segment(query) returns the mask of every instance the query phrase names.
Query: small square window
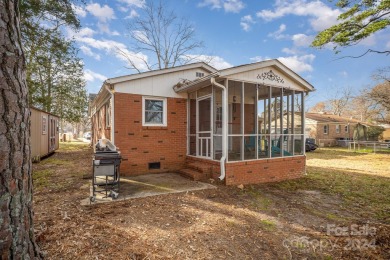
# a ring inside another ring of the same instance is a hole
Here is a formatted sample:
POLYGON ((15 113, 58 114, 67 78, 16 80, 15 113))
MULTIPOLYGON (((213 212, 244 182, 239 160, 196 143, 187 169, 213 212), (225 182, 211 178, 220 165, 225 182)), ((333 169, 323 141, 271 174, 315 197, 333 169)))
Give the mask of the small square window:
POLYGON ((167 109, 166 98, 165 98, 143 97, 143 125, 148 126, 166 126, 167 124, 167 109))

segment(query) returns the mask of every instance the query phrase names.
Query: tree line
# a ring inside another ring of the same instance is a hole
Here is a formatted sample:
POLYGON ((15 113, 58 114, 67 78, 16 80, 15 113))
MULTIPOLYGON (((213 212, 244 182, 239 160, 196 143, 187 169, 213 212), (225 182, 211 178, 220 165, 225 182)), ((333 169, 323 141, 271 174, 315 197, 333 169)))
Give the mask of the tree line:
POLYGON ((80 23, 72 5, 76 1, 64 0, 48 0, 44 1, 34 0, 25 0, 20 2, 20 18, 21 38, 26 60, 26 77, 29 94, 29 104, 45 111, 58 115, 62 121, 73 123, 78 123, 86 116, 87 108, 87 96, 86 85, 83 75, 83 62, 78 56, 78 51, 73 40, 66 38, 63 32, 65 27, 70 29, 76 31, 80 28, 80 23))

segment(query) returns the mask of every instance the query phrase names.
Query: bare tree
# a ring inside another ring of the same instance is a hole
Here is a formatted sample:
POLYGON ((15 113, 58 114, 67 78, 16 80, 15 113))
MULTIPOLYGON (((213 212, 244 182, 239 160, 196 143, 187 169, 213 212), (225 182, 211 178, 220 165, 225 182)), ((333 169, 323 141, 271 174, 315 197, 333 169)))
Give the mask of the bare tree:
POLYGON ((350 87, 346 87, 344 88, 340 88, 336 90, 332 91, 332 96, 327 102, 328 107, 332 114, 340 116, 344 111, 347 107, 351 98, 353 98, 351 89, 350 87))
POLYGON ((177 17, 173 11, 167 10, 160 1, 157 5, 152 1, 148 1, 145 6, 143 16, 135 17, 129 25, 129 35, 131 39, 133 53, 123 50, 118 49, 118 52, 124 56, 128 60, 131 69, 135 69, 139 73, 143 70, 142 67, 146 67, 148 70, 168 68, 176 65, 190 63, 199 57, 190 53, 203 47, 203 42, 196 39, 195 34, 195 29, 186 19, 177 17), (147 60, 152 56, 152 61, 147 60))
POLYGON ((32 201, 32 187, 30 149, 30 114, 28 104, 28 91, 26 83, 26 66, 20 37, 19 0, 1 0, 0 5, 0 117, 0 223, 0 259, 23 259, 40 258, 34 237, 32 201))

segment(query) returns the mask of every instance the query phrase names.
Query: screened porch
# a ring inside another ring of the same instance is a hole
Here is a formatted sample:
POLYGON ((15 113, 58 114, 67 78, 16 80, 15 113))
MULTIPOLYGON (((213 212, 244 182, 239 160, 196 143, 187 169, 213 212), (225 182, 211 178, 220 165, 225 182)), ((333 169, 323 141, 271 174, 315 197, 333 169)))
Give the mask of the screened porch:
POLYGON ((220 160, 224 154, 228 162, 295 156, 304 154, 304 121, 304 110, 304 92, 290 88, 225 79, 219 79, 218 83, 205 86, 188 93, 188 132, 187 145, 188 155, 213 160, 220 160), (227 150, 223 153, 223 149, 227 150))

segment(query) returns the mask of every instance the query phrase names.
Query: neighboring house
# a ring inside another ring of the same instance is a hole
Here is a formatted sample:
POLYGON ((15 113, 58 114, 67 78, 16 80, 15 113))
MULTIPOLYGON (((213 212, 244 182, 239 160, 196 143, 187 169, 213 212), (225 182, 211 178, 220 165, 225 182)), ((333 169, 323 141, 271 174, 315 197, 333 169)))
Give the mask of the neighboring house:
MULTIPOLYGON (((195 179, 218 178, 225 181, 226 185, 244 184, 277 181, 301 177, 305 172, 306 159, 303 143, 303 124, 293 120, 297 111, 304 111, 303 97, 306 93, 314 90, 313 86, 277 60, 270 60, 219 70, 204 63, 197 63, 114 78, 105 81, 98 94, 91 104, 93 143, 102 138, 108 138, 118 147, 122 155, 121 175, 134 175, 172 171, 179 172, 195 179), (287 106, 288 122, 279 121, 271 126, 274 114, 287 106), (285 134, 280 128, 287 123, 289 128, 298 129, 285 134), (263 115, 263 120, 259 122, 258 115, 263 115)), ((305 112, 299 112, 302 119, 305 112)))
POLYGON ((39 161, 43 157, 55 152, 59 147, 59 136, 58 129, 59 117, 50 113, 44 111, 30 106, 31 118, 30 134, 31 150, 31 155, 32 161, 39 161))
POLYGON ((388 142, 390 141, 390 124, 388 124, 384 122, 377 122, 377 125, 384 128, 384 130, 380 137, 380 139, 381 139, 388 142))
POLYGON ((337 140, 367 140, 367 127, 372 125, 358 120, 325 113, 324 111, 320 113, 306 113, 305 124, 305 131, 306 137, 308 137, 316 139, 316 143, 321 147, 328 146, 334 146, 338 144, 337 140))

